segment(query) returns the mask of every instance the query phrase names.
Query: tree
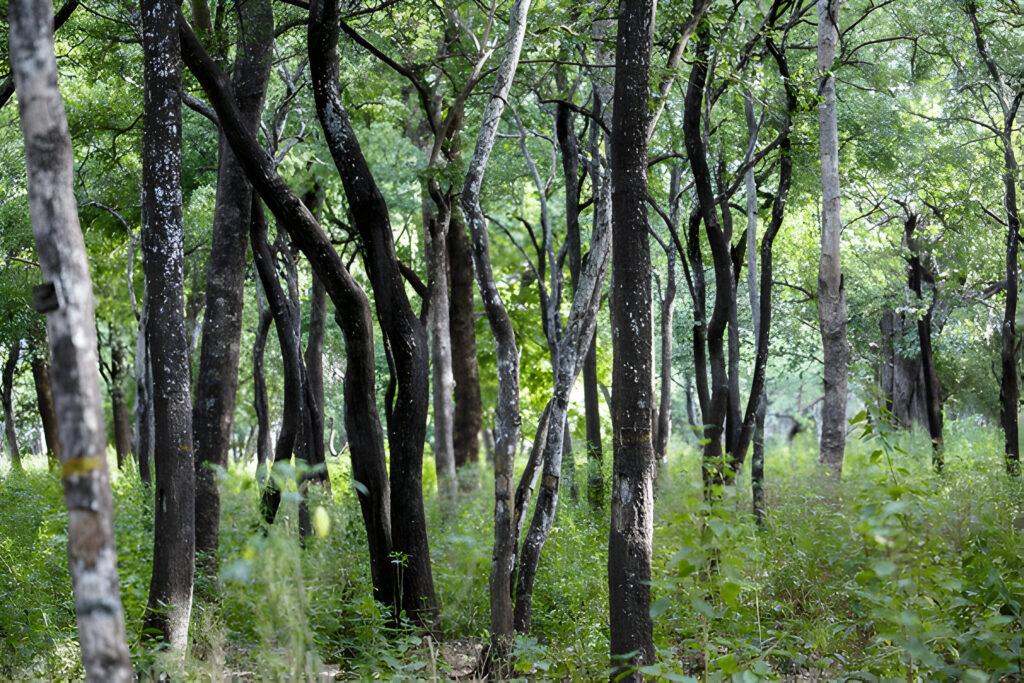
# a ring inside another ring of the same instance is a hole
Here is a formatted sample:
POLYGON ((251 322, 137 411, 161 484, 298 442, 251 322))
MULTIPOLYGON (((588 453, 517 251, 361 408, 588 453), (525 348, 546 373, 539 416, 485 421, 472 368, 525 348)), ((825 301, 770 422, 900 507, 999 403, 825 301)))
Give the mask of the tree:
POLYGON ((30 212, 44 283, 37 291, 37 307, 47 314, 47 329, 53 363, 53 393, 62 444, 63 484, 68 515, 68 554, 83 663, 89 681, 133 681, 134 673, 129 658, 119 587, 113 529, 113 503, 105 454, 105 432, 100 391, 92 289, 85 246, 78 221, 73 186, 73 159, 70 136, 58 85, 50 2, 22 0, 8 3, 10 57, 16 84, 25 149, 30 212))
POLYGON ((612 416, 614 449, 611 516, 608 557, 610 608, 611 657, 616 671, 640 682, 644 676, 634 668, 654 662, 653 628, 649 610, 653 523, 653 489, 654 453, 651 438, 652 402, 652 377, 651 264, 648 239, 647 202, 647 159, 648 83, 654 31, 655 5, 651 0, 621 0, 619 7, 615 89, 613 98, 611 148, 613 246, 611 308, 613 351, 616 360, 613 372, 612 416))
POLYGON ((13 470, 19 471, 23 469, 15 424, 15 415, 13 399, 13 386, 16 372, 21 354, 21 340, 17 339, 12 346, 8 347, 8 354, 3 366, 2 377, 2 389, 0 389, 0 403, 3 409, 5 438, 13 470))
POLYGON ((142 0, 143 47, 145 71, 145 99, 143 139, 143 216, 142 233, 146 304, 150 313, 145 328, 153 385, 155 493, 154 549, 153 570, 145 623, 175 650, 184 651, 187 645, 192 601, 195 547, 195 467, 192 447, 190 357, 184 314, 183 228, 181 198, 181 66, 175 6, 155 0, 142 0))
POLYGON ((824 355, 824 400, 822 410, 822 427, 820 451, 820 462, 830 468, 837 477, 841 473, 845 446, 848 363, 850 354, 846 331, 847 305, 840 258, 842 224, 840 211, 839 152, 838 127, 834 68, 836 45, 838 38, 838 14, 843 0, 818 0, 818 62, 820 102, 818 106, 819 120, 819 141, 821 157, 822 207, 821 246, 818 281, 818 306, 824 355))

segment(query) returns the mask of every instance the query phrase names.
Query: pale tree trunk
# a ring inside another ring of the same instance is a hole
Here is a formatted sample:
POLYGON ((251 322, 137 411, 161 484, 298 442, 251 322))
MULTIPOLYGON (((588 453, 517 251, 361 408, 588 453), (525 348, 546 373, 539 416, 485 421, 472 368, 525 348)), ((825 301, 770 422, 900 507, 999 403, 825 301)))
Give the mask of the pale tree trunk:
MULTIPOLYGON (((193 436, 196 460, 196 548, 201 568, 211 578, 216 578, 221 499, 216 468, 227 469, 238 385, 238 374, 252 189, 223 132, 218 139, 218 167, 211 250, 207 271, 205 299, 206 312, 203 327, 193 413, 193 436)), ((273 17, 269 0, 250 0, 236 6, 239 34, 233 77, 235 97, 249 127, 255 134, 262 111, 269 76, 273 42, 273 17)), ((208 8, 203 12, 204 3, 193 3, 194 12, 205 19, 206 31, 210 38, 208 8)))
POLYGON ((73 187, 73 158, 70 136, 59 91, 52 30, 53 9, 47 0, 13 0, 8 6, 10 60, 17 88, 22 130, 24 134, 30 215, 44 283, 37 291, 37 309, 47 314, 47 329, 52 361, 53 392, 62 449, 63 483, 68 514, 68 554, 83 664, 89 681, 133 681, 135 676, 130 662, 119 590, 113 528, 113 503, 106 460, 105 428, 100 389, 93 295, 84 241, 79 226, 73 187))
POLYGON ((5 437, 11 463, 12 470, 19 471, 23 469, 15 425, 15 414, 13 404, 13 383, 21 352, 21 342, 19 338, 13 346, 8 348, 8 355, 3 367, 2 376, 2 387, 0 387, 0 402, 4 415, 4 425, 5 437))
POLYGON ((647 214, 647 132, 650 66, 655 18, 654 0, 620 1, 619 12, 611 148, 613 251, 611 318, 614 356, 612 410, 613 434, 613 475, 608 560, 611 656, 613 668, 630 680, 643 681, 643 673, 628 671, 654 662, 655 654, 650 606, 650 588, 653 524, 653 491, 654 453, 651 438, 652 368, 651 271, 647 214))
POLYGON ((841 474, 845 446, 848 363, 850 354, 846 331, 847 307, 840 257, 841 235, 842 231, 839 172, 836 86, 833 72, 838 34, 838 14, 843 0, 818 0, 818 61, 820 101, 818 105, 822 187, 822 211, 821 244, 818 279, 818 306, 824 357, 824 398, 822 410, 822 430, 819 459, 836 477, 841 474))
POLYGON ((143 115, 143 184, 142 231, 146 297, 151 311, 146 330, 153 382, 155 493, 154 547, 153 572, 144 626, 159 634, 172 649, 183 653, 187 645, 193 589, 195 542, 194 507, 195 468, 192 448, 190 356, 183 306, 184 272, 182 207, 181 202, 181 65, 175 6, 158 0, 142 0, 142 21, 146 108, 143 115))
POLYGON ((461 197, 461 208, 472 239, 473 259, 479 289, 496 346, 498 383, 494 461, 495 481, 494 546, 489 584, 493 673, 497 676, 503 675, 513 636, 513 608, 510 590, 515 550, 513 489, 514 459, 520 436, 519 389, 519 357, 512 323, 496 286, 490 259, 487 226, 480 202, 480 190, 519 59, 524 39, 530 0, 516 0, 511 9, 507 44, 491 95, 485 107, 474 153, 469 165, 461 197))

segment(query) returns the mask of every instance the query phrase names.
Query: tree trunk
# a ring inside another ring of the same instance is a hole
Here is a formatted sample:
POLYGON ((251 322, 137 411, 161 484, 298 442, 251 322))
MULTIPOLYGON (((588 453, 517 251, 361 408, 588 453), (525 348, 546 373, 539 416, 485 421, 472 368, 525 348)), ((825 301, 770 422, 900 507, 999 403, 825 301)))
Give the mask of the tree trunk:
MULTIPOLYGON (((671 430, 671 391, 674 299, 676 294, 675 269, 675 252, 669 249, 665 289, 661 303, 660 334, 661 338, 660 361, 660 395, 655 433, 654 450, 656 460, 660 461, 666 457, 671 430)), ((674 178, 679 178, 674 168, 674 178)))
POLYGON ((653 486, 654 454, 651 440, 652 370, 651 272, 647 214, 647 132, 650 66, 656 5, 650 0, 620 2, 616 51, 616 68, 611 145, 613 252, 611 315, 614 354, 612 410, 614 441, 612 499, 608 560, 611 654, 614 671, 638 682, 645 678, 638 672, 626 673, 635 667, 654 663, 655 654, 650 610, 650 585, 653 527, 653 486))
POLYGON ((489 583, 492 672, 497 678, 505 674, 513 636, 513 608, 510 590, 515 552, 514 506, 513 500, 514 459, 520 436, 519 389, 519 357, 512 323, 497 288, 490 261, 487 227, 480 203, 480 189, 522 49, 530 0, 516 0, 511 9, 508 36, 503 59, 498 69, 494 86, 484 110, 475 148, 464 182, 460 205, 472 238, 473 259, 478 286, 496 346, 498 383, 494 461, 495 482, 494 545, 489 583))
POLYGON ((266 344, 270 326, 274 319, 269 307, 265 304, 262 285, 257 285, 258 323, 254 341, 253 354, 254 409, 257 417, 257 467, 256 474, 257 484, 262 488, 267 482, 272 455, 271 445, 269 404, 264 361, 266 344))
POLYGON ((309 451, 310 463, 315 469, 312 479, 326 486, 330 491, 330 482, 326 467, 326 452, 324 431, 324 400, 323 357, 324 338, 326 323, 326 290, 318 277, 314 274, 310 296, 310 306, 309 325, 304 359, 307 379, 307 401, 312 431, 310 438, 311 446, 309 451))
MULTIPOLYGON (((220 519, 221 495, 216 468, 227 469, 238 385, 238 374, 252 194, 251 187, 222 130, 218 138, 218 172, 211 250, 207 270, 205 314, 193 411, 193 436, 196 458, 196 548, 201 568, 211 578, 216 578, 220 519)), ((261 115, 269 77, 273 34, 273 17, 269 0, 253 0, 236 6, 239 34, 233 74, 234 94, 247 126, 255 134, 261 115)))
POLYGON ((143 187, 142 210, 143 263, 150 316, 146 329, 153 384, 155 490, 154 553, 152 578, 144 625, 160 635, 172 649, 183 652, 187 646, 193 588, 195 543, 194 503, 195 489, 195 465, 192 448, 190 347, 185 328, 183 254, 184 235, 181 200, 181 69, 175 5, 152 0, 142 0, 143 48, 146 104, 143 116, 143 187))
POLYGON ((52 391, 50 365, 42 355, 35 355, 32 360, 32 369, 37 401, 37 406, 42 421, 44 437, 46 442, 49 468, 52 473, 56 472, 61 460, 61 448, 59 438, 57 419, 52 391))
POLYGON ((454 388, 453 444, 456 468, 460 468, 468 463, 479 462, 480 436, 482 425, 482 406, 477 358, 474 295, 474 269, 471 249, 465 225, 460 212, 452 211, 448 236, 450 331, 454 388))
POLYGON ((11 462, 12 471, 22 471, 23 467, 16 433, 12 391, 14 378, 21 352, 21 339, 15 342, 14 346, 8 348, 8 355, 3 367, 2 376, 2 388, 0 388, 0 399, 4 415, 4 425, 5 437, 11 462))
POLYGON ((396 395, 386 406, 390 460, 391 510, 393 550, 404 560, 401 569, 402 588, 398 593, 404 604, 398 605, 429 630, 436 629, 440 615, 434 587, 423 503, 422 463, 429 393, 429 360, 426 330, 410 306, 395 251, 388 209, 366 161, 341 100, 338 61, 339 7, 325 0, 311 2, 308 35, 311 77, 318 115, 330 152, 342 181, 352 219, 359 231, 366 270, 373 287, 377 317, 383 334, 396 395))
POLYGON ((434 443, 433 447, 439 499, 443 513, 448 517, 454 515, 457 493, 456 464, 453 439, 453 414, 452 399, 454 384, 452 368, 453 360, 453 347, 450 335, 450 317, 448 284, 447 241, 452 206, 441 192, 435 181, 430 180, 431 192, 436 210, 424 212, 424 231, 430 303, 428 318, 431 345, 432 365, 434 443))
POLYGON ((833 71, 838 33, 838 13, 843 0, 818 0, 818 50, 819 92, 821 99, 818 105, 822 184, 822 213, 821 246, 818 279, 818 305, 824 356, 824 398, 822 410, 822 430, 819 460, 838 477, 841 473, 845 446, 847 381, 850 352, 846 332, 847 305, 840 258, 842 225, 840 210, 840 199, 836 87, 833 71))
POLYGON ((135 377, 136 389, 134 409, 133 451, 137 460, 140 478, 146 487, 152 484, 151 468, 154 454, 154 423, 152 367, 149 348, 146 341, 146 329, 149 324, 149 304, 144 292, 142 305, 138 320, 135 362, 135 377))
POLYGON ((372 578, 375 598, 395 608, 395 568, 392 563, 390 492, 388 484, 383 434, 376 408, 372 319, 367 296, 351 276, 311 212, 287 186, 277 172, 273 161, 246 127, 232 95, 228 79, 206 52, 179 12, 177 26, 183 47, 183 56, 209 97, 234 152, 245 169, 250 182, 309 260, 335 306, 335 319, 344 334, 346 353, 345 388, 345 423, 350 446, 353 480, 358 483, 360 505, 367 533, 372 578))
POLYGON ((110 393, 118 469, 123 470, 125 464, 131 456, 131 423, 124 392, 124 379, 127 373, 123 348, 118 340, 113 342, 111 352, 111 361, 110 376, 111 384, 110 393))
MULTIPOLYGON (((284 381, 284 405, 280 430, 274 450, 273 464, 288 462, 292 457, 302 426, 302 405, 304 398, 304 383, 302 379, 300 340, 293 324, 293 318, 287 297, 279 281, 267 237, 267 228, 262 206, 258 198, 253 198, 250 234, 254 261, 271 311, 281 350, 284 381)), ((281 491, 276 475, 272 472, 261 498, 261 511, 266 523, 273 523, 280 503, 281 491)))
POLYGON ((105 430, 99 378, 93 290, 73 190, 73 156, 70 136, 58 87, 52 28, 53 10, 48 0, 14 0, 8 4, 10 62, 17 88, 21 125, 24 136, 28 195, 32 226, 44 283, 37 291, 38 310, 47 313, 47 330, 52 361, 52 387, 63 458, 63 485, 68 513, 68 554, 83 666, 88 681, 134 681, 119 590, 113 527, 113 502, 106 459, 105 430))

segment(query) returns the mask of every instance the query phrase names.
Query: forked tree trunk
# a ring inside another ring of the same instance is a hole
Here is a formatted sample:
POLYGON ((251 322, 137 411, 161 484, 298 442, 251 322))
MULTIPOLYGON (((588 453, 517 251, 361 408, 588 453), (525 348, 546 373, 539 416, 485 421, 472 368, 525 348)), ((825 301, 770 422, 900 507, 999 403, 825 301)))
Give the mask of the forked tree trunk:
POLYGON ((437 630, 440 614, 434 587, 423 501, 422 464, 429 394, 429 358, 426 330, 411 307, 396 256, 388 208, 365 159, 341 99, 337 48, 340 18, 338 5, 326 0, 312 0, 308 34, 311 77, 318 118, 343 185, 351 214, 360 234, 366 271, 372 284, 377 316, 389 355, 392 384, 396 389, 392 402, 389 394, 386 409, 390 461, 391 515, 393 551, 402 557, 399 611, 403 610, 428 630, 437 630))
POLYGON ((651 270, 647 214, 647 133, 650 67, 655 18, 654 0, 621 0, 619 10, 611 147, 613 251, 611 318, 614 356, 612 410, 614 450, 611 514, 608 557, 611 657, 615 673, 640 682, 645 677, 634 668, 654 663, 655 654, 650 607, 650 588, 653 526, 653 490, 654 452, 651 440, 652 370, 651 270))
MULTIPOLYGON (((251 187, 222 130, 218 139, 217 191, 214 209, 212 242, 206 280, 205 314, 193 411, 193 436, 196 458, 196 548, 201 568, 212 578, 216 577, 221 501, 221 493, 215 468, 227 469, 238 385, 238 374, 252 194, 251 187)), ((234 94, 247 125, 255 134, 261 115, 269 76, 273 36, 273 17, 269 0, 249 0, 236 6, 239 35, 233 75, 234 94)))
POLYGON ((190 349, 185 327, 184 303, 184 234, 181 199, 182 118, 181 113, 181 66, 175 6, 158 0, 142 0, 142 25, 146 107, 143 114, 142 197, 143 264, 150 319, 146 327, 146 341, 150 356, 153 385, 155 492, 154 549, 152 578, 144 625, 160 636, 172 649, 183 653, 187 645, 193 589, 195 542, 194 508, 195 466, 192 447, 190 367, 190 349))
POLYGON ((371 571, 375 598, 396 608, 395 569, 392 563, 390 489, 388 485, 383 434, 376 408, 372 319, 367 296, 351 276, 311 212, 287 186, 277 172, 273 161, 246 127, 232 95, 229 80, 202 47, 179 12, 177 18, 177 27, 183 48, 183 57, 209 97, 234 152, 245 169, 250 182, 308 259, 335 306, 335 319, 344 334, 346 353, 345 389, 345 419, 350 448, 353 478, 358 484, 358 494, 368 540, 371 571))
POLYGON ((842 226, 840 210, 840 198, 836 86, 833 72, 838 34, 838 13, 843 0, 818 0, 818 61, 820 101, 818 105, 822 185, 822 213, 821 246, 818 279, 818 306, 824 357, 824 398, 822 410, 822 429, 819 460, 838 477, 841 473, 845 448, 847 383, 849 356, 846 328, 847 309, 845 289, 841 268, 840 251, 842 226))
POLYGON ((513 498, 514 458, 520 436, 519 389, 519 357, 512 323, 497 288, 490 261, 487 225, 480 202, 480 190, 519 59, 524 39, 530 0, 516 0, 511 9, 508 36, 503 59, 498 69, 491 95, 485 107, 473 155, 467 171, 460 203, 471 237, 476 278, 496 347, 498 383, 494 456, 495 488, 494 545, 489 583, 492 673, 499 678, 505 673, 513 637, 513 607, 510 589, 515 551, 514 507, 513 498))
POLYGON ((52 361, 53 391, 63 457, 63 485, 68 513, 68 553, 81 653, 87 680, 120 683, 134 680, 119 590, 113 527, 113 503, 105 454, 106 447, 98 362, 93 295, 85 246, 79 225, 73 187, 73 159, 71 140, 58 87, 52 23, 53 9, 47 0, 12 0, 7 6, 10 25, 9 55, 17 87, 21 125, 24 136, 29 208, 44 284, 39 290, 36 307, 47 314, 47 330, 52 361))
POLYGON ((0 386, 0 405, 3 409, 5 437, 12 469, 20 472, 23 468, 17 437, 15 425, 15 415, 13 403, 13 382, 21 352, 21 339, 15 342, 14 346, 8 348, 8 355, 3 367, 2 376, 2 386, 0 386))

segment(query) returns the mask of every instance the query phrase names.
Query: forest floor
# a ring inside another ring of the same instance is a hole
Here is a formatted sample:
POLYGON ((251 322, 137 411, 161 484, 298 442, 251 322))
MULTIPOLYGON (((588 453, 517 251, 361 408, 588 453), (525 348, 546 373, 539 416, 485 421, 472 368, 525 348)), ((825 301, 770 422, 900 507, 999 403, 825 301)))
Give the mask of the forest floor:
MULTIPOLYGON (((643 670, 649 677, 670 680, 952 679, 978 681, 1015 679, 1021 675, 1024 533, 1024 488, 1004 474, 998 432, 953 420, 947 427, 944 474, 932 473, 930 445, 924 437, 886 432, 852 432, 842 482, 831 480, 817 469, 813 441, 769 445, 765 463, 769 517, 759 530, 750 514, 749 476, 743 475, 712 506, 703 501, 695 446, 678 442, 658 478, 651 608, 660 660, 643 670)), ((330 462, 333 491, 310 502, 319 517, 318 533, 300 553, 296 530, 296 493, 287 493, 279 522, 265 535, 258 521, 257 486, 251 467, 234 467, 225 476, 219 592, 209 582, 196 585, 192 647, 183 662, 146 650, 139 642, 152 556, 151 496, 134 474, 113 474, 121 587, 135 663, 143 679, 165 670, 172 679, 277 678, 474 678, 485 652, 489 619, 487 590, 492 538, 492 491, 486 483, 461 497, 455 518, 444 522, 433 489, 432 460, 424 467, 433 569, 444 620, 442 644, 408 629, 392 630, 370 592, 364 533, 345 461, 330 462)), ((26 472, 0 475, 0 679, 67 678, 81 675, 66 558, 65 519, 61 489, 40 458, 29 458, 26 472)), ((517 674, 528 679, 593 680, 607 678, 607 511, 595 511, 566 490, 537 575, 531 634, 516 639, 517 674)))

